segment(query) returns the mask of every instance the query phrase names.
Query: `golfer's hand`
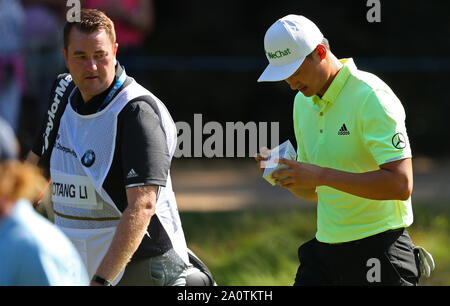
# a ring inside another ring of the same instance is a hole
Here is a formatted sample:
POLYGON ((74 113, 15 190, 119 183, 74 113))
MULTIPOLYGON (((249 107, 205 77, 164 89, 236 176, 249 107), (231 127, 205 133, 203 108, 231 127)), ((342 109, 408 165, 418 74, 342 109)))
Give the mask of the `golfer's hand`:
POLYGON ((270 150, 265 147, 263 147, 260 149, 260 153, 256 154, 254 157, 257 162, 257 165, 261 173, 261 176, 264 172, 265 168, 265 164, 268 159, 268 158, 270 155, 270 150))
POLYGON ((295 161, 287 159, 281 158, 277 163, 283 164, 289 166, 289 169, 284 169, 276 171, 271 175, 275 180, 276 184, 284 188, 290 189, 301 188, 314 188, 321 185, 321 177, 323 168, 318 166, 295 161))

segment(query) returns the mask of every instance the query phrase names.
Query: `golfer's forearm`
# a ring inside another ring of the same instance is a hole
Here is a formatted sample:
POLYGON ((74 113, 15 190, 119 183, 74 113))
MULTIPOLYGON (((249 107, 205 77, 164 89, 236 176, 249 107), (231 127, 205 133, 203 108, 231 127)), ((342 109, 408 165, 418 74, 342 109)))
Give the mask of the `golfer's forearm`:
POLYGON ((289 191, 296 196, 302 199, 310 201, 317 202, 318 200, 316 190, 316 188, 307 188, 309 189, 301 188, 290 188, 289 191))
POLYGON ((145 234, 151 218, 153 211, 149 209, 133 209, 127 208, 124 212, 122 216, 110 247, 107 253, 103 259, 98 269, 96 274, 108 280, 113 281, 127 264, 139 246, 145 234))
POLYGON ((347 193, 364 198, 376 200, 407 200, 410 196, 412 191, 412 187, 407 177, 384 169, 380 169, 375 171, 363 173, 351 173, 328 168, 325 168, 321 174, 320 185, 328 186, 347 193))

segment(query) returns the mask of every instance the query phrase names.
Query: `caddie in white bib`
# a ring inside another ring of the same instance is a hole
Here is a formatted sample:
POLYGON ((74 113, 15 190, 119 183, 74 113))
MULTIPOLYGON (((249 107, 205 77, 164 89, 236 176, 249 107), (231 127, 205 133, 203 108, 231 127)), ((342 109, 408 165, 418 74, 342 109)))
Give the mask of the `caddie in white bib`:
MULTIPOLYGON (((134 81, 125 88, 102 110, 91 115, 80 115, 73 109, 70 100, 75 90, 71 94, 64 113, 61 118, 58 134, 50 159, 50 170, 52 181, 52 197, 55 215, 55 224, 59 226, 74 243, 85 262, 89 277, 93 276, 109 248, 121 216, 121 212, 103 187, 103 183, 111 166, 116 145, 117 121, 117 116, 128 102, 140 96, 151 96, 156 103, 157 111, 165 133, 170 156, 174 154, 176 143, 176 127, 164 105, 148 91, 134 81)), ((188 264, 187 248, 179 217, 178 212, 169 174, 166 187, 159 186, 159 194, 156 205, 156 214, 169 237, 174 249, 184 262, 188 264)), ((124 271, 111 283, 119 283, 124 271)))

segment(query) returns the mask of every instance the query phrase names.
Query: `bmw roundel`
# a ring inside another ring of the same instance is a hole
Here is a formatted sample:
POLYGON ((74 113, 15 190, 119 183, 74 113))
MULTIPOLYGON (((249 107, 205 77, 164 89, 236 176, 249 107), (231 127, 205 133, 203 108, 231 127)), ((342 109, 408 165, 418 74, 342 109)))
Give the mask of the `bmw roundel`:
POLYGON ((86 167, 89 167, 93 165, 95 161, 95 154, 93 150, 89 150, 85 152, 81 159, 82 164, 86 167))

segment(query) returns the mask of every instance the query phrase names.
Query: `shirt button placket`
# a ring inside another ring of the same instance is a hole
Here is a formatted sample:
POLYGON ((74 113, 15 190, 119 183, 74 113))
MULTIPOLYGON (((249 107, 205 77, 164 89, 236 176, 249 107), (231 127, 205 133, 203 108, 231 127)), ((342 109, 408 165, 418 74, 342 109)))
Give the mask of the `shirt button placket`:
POLYGON ((319 130, 319 136, 320 142, 323 142, 324 130, 324 120, 323 111, 320 111, 319 114, 318 122, 319 130))

